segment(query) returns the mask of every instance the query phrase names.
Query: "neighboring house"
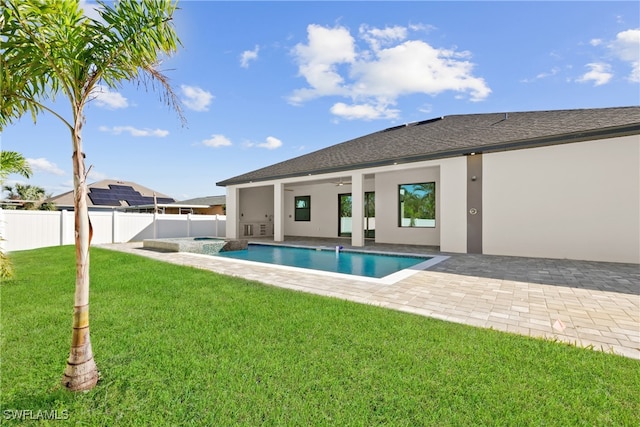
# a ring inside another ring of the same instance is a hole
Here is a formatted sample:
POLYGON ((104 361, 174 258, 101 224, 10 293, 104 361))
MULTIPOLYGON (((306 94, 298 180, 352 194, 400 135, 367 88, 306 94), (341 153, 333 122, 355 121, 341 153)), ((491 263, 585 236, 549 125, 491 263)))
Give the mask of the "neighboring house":
POLYGON ((350 238, 353 246, 363 246, 367 237, 381 243, 437 246, 442 252, 475 253, 636 263, 640 261, 640 106, 610 108, 453 115, 393 127, 216 183, 226 188, 227 238, 239 238, 248 235, 273 235, 275 241, 283 241, 285 236, 350 238))
MULTIPOLYGON (((166 204, 176 202, 173 198, 133 182, 114 180, 103 180, 88 185, 88 208, 93 211, 100 210, 124 210, 131 206, 145 205, 149 204, 154 205, 154 202, 158 204, 166 204)), ((55 203, 58 210, 74 210, 73 190, 48 199, 45 201, 55 203)))
POLYGON ((168 205, 166 213, 179 213, 179 209, 183 211, 188 210, 193 214, 216 215, 226 215, 226 196, 222 195, 217 196, 209 196, 190 199, 177 202, 172 205, 168 205))
POLYGON ((160 213, 167 214, 190 214, 213 215, 225 215, 225 201, 226 197, 224 195, 220 196, 209 196, 196 198, 170 203, 159 203, 155 205, 151 204, 137 206, 125 209, 128 211, 143 212, 153 212, 156 207, 160 213))

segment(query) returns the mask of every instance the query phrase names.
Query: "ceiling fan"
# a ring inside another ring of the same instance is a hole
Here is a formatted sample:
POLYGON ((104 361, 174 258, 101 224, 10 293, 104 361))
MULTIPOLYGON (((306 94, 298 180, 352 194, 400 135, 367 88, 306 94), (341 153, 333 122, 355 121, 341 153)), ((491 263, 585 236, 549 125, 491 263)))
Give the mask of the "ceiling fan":
POLYGON ((351 181, 343 181, 343 180, 341 177, 340 180, 338 182, 334 182, 335 186, 351 185, 351 181))

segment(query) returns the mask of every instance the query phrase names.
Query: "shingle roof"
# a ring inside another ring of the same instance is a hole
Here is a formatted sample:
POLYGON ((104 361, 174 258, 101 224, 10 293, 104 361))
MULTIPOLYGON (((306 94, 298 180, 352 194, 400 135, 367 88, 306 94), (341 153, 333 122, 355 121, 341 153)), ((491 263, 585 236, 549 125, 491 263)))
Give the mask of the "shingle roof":
POLYGON ((640 106, 607 108, 455 115, 441 117, 394 127, 341 143, 298 157, 216 183, 222 186, 274 179, 349 170, 396 163, 404 163, 456 156, 473 151, 486 152, 541 146, 594 139, 609 135, 640 134, 640 106))
POLYGON ((181 205, 209 205, 207 206, 224 205, 226 202, 226 195, 220 195, 218 196, 209 196, 201 197, 185 200, 180 201, 175 203, 181 205))

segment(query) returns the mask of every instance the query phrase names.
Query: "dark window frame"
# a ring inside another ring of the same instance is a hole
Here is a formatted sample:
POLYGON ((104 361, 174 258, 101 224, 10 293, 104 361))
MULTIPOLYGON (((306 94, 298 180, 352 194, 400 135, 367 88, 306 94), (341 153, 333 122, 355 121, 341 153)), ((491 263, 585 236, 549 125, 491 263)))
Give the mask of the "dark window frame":
POLYGON ((398 228, 436 228, 436 216, 437 212, 436 199, 436 181, 426 181, 428 182, 399 184, 398 187, 398 228), (404 205, 406 195, 410 187, 412 191, 407 194, 415 195, 412 208, 416 215, 405 216, 409 207, 404 205), (419 222, 426 220, 433 221, 433 225, 419 225, 419 222), (419 188, 417 191, 414 187, 430 187, 428 192, 419 188), (407 223, 407 218, 410 221, 407 223))
POLYGON ((305 196, 295 196, 294 201, 294 215, 295 221, 310 221, 311 205, 311 198, 310 194, 305 196), (303 206, 299 206, 299 202, 303 202, 303 206))

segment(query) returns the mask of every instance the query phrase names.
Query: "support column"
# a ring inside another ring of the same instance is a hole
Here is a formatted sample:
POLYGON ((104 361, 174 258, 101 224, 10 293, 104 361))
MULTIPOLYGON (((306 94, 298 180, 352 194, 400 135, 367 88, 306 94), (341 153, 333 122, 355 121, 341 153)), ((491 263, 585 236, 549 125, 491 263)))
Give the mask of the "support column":
POLYGON ((283 183, 279 182, 274 184, 274 214, 273 218, 274 224, 274 242, 283 242, 284 240, 284 187, 283 183))
POLYGON ((352 240, 351 244, 355 247, 364 247, 365 243, 364 238, 364 177, 362 173, 355 173, 351 175, 352 187, 352 240))
POLYGON ((226 196, 226 238, 231 239, 239 239, 239 234, 238 230, 239 226, 239 188, 233 187, 227 187, 226 196))

